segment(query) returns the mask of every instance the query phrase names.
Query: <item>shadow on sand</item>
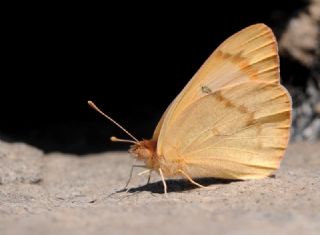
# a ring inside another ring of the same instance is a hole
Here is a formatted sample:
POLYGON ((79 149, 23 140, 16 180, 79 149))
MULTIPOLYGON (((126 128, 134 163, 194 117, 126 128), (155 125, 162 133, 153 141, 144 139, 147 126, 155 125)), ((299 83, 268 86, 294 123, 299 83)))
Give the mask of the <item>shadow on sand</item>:
MULTIPOLYGON (((199 187, 195 185, 184 179, 172 179, 170 180, 166 180, 167 187, 168 193, 173 192, 181 192, 190 190, 198 188, 199 187)), ((127 191, 130 193, 134 193, 146 191, 153 193, 163 194, 164 192, 163 183, 160 181, 156 181, 158 182, 153 182, 142 186, 131 188, 127 191)), ((195 179, 195 181, 204 186, 211 186, 223 184, 228 184, 230 183, 240 181, 238 180, 226 180, 222 179, 206 178, 202 178, 200 179, 195 179)), ((121 190, 117 191, 117 193, 126 192, 126 188, 121 190)))

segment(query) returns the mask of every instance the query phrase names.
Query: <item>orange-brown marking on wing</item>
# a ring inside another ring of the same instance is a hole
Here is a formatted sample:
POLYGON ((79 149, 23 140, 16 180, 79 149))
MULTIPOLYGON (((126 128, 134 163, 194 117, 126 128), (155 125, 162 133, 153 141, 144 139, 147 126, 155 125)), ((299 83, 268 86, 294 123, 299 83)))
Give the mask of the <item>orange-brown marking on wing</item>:
POLYGON ((258 79, 257 72, 258 74, 258 70, 254 69, 249 62, 246 57, 241 56, 241 52, 240 52, 236 54, 232 54, 223 52, 220 50, 218 50, 216 54, 217 56, 224 60, 228 60, 228 61, 233 63, 236 64, 240 71, 247 75, 251 80, 255 80, 258 79))
POLYGON ((226 107, 235 108, 241 113, 249 113, 249 112, 248 108, 243 105, 244 104, 239 105, 227 98, 223 95, 222 94, 220 91, 217 91, 215 97, 216 98, 223 103, 226 107))

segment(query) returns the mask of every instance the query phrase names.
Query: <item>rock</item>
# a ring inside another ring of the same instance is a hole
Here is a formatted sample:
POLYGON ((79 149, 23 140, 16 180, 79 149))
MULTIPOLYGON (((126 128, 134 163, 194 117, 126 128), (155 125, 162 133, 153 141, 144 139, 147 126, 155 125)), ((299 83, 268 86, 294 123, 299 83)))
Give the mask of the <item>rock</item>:
POLYGON ((288 56, 292 57, 297 60, 301 63, 308 67, 312 67, 315 63, 317 58, 316 55, 319 48, 319 41, 320 29, 319 25, 320 21, 320 4, 319 0, 311 0, 309 5, 306 9, 300 10, 299 14, 291 19, 288 24, 279 41, 279 49, 281 54, 289 54, 288 56))
POLYGON ((314 140, 320 138, 320 127, 319 123, 320 115, 320 54, 320 0, 309 0, 306 8, 298 9, 291 19, 289 19, 284 31, 280 37, 279 42, 279 51, 282 58, 281 63, 286 65, 282 67, 282 77, 284 80, 284 84, 288 87, 293 100, 293 126, 292 141, 307 140, 314 140))
POLYGON ((34 184, 42 181, 41 170, 43 163, 43 152, 37 149, 22 143, 17 143, 13 144, 7 143, 0 141, 0 184, 19 183, 25 183, 34 184))

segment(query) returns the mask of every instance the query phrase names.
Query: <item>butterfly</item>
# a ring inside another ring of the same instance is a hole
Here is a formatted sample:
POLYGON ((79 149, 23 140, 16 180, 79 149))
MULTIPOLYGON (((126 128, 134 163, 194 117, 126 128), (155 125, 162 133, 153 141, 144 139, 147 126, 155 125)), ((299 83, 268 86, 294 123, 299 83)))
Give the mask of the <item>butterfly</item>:
POLYGON ((199 187, 206 187, 198 183, 194 179, 205 177, 242 180, 263 178, 272 175, 279 167, 288 144, 290 135, 292 102, 289 93, 280 83, 279 57, 276 39, 271 29, 264 24, 259 23, 247 27, 236 33, 223 42, 210 56, 165 111, 154 131, 152 139, 140 141, 112 119, 101 111, 89 100, 89 104, 126 132, 134 140, 123 140, 112 136, 111 140, 133 143, 129 151, 135 158, 144 162, 148 172, 154 171, 158 172, 162 180, 165 194, 167 194, 167 187, 165 179, 169 177, 182 177, 199 187))

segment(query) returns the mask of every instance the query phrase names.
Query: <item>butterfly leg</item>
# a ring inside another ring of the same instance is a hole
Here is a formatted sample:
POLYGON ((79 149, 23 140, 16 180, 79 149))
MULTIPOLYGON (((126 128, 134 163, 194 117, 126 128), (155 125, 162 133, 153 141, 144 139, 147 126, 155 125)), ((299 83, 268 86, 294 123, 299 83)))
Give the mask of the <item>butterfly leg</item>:
POLYGON ((128 189, 127 190, 128 184, 129 186, 129 184, 131 181, 133 173, 134 168, 141 167, 139 168, 144 168, 147 166, 143 165, 132 165, 130 172, 129 179, 127 181, 125 186, 123 190, 126 189, 127 189, 126 191, 127 192, 130 190, 128 189))
POLYGON ((139 173, 138 172, 138 176, 140 176, 144 174, 149 173, 150 175, 151 170, 149 169, 146 170, 139 173))
POLYGON ((163 173, 160 167, 159 169, 159 173, 161 177, 164 188, 164 192, 166 197, 167 197, 167 187, 164 177, 163 173))
POLYGON ((149 173, 148 176, 147 183, 146 184, 147 186, 150 182, 152 170, 150 169, 143 171, 137 174, 140 176, 144 174, 149 173))
POLYGON ((143 171, 139 173, 138 172, 138 176, 140 176, 144 174, 149 173, 148 175, 148 179, 146 184, 147 186, 150 182, 150 181, 152 170, 150 169, 143 171))
POLYGON ((147 186, 150 182, 152 171, 151 169, 149 172, 147 183, 147 186))
POLYGON ((181 170, 178 170, 181 174, 187 178, 191 183, 201 188, 210 188, 210 187, 202 185, 194 181, 187 173, 180 169, 181 170))

